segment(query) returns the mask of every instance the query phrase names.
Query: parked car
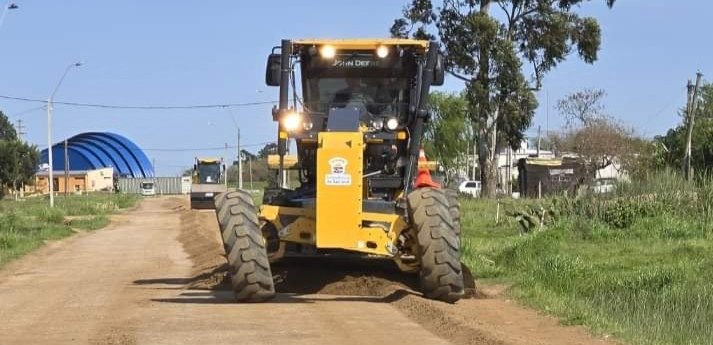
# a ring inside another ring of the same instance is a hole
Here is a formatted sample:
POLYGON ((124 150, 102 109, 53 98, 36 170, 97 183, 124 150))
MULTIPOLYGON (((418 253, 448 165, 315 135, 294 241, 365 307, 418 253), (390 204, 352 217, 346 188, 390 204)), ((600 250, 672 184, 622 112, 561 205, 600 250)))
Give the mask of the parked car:
POLYGON ((461 183, 458 188, 459 193, 465 194, 474 197, 479 197, 481 190, 481 181, 467 180, 461 183))
POLYGON ((593 193, 598 194, 605 194, 610 193, 614 191, 616 187, 616 179, 612 178, 601 178, 595 180, 592 186, 593 193))
POLYGON ((155 186, 154 182, 150 181, 142 181, 140 185, 141 195, 144 196, 152 196, 156 194, 155 191, 155 186))

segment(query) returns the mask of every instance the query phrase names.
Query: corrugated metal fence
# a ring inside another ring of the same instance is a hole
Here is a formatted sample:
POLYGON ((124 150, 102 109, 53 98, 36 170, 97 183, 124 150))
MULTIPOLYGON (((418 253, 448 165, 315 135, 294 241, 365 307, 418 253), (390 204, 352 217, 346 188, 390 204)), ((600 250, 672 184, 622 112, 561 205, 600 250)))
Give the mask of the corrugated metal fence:
POLYGON ((140 194, 140 186, 141 182, 148 181, 154 182, 156 194, 188 194, 190 191, 190 178, 174 177, 156 177, 152 178, 121 178, 118 180, 119 192, 129 194, 140 194))

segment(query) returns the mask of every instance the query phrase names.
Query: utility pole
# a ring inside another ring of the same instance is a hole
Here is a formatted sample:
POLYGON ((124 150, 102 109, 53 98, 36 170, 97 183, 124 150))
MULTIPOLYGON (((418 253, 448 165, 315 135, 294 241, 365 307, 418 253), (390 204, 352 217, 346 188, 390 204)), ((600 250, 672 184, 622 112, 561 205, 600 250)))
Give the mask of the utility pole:
POLYGON ((27 134, 24 130, 25 130, 25 126, 23 125, 23 121, 22 119, 18 119, 17 122, 17 130, 18 140, 20 141, 24 141, 23 138, 24 135, 27 134))
POLYGON ((541 127, 542 126, 538 125, 537 144, 537 157, 541 156, 540 155, 541 145, 541 127))
POLYGON ((465 165, 465 177, 467 180, 470 173, 469 163, 470 159, 470 146, 469 142, 466 146, 465 165))
POLYGON ((64 141, 64 190, 65 198, 68 194, 68 190, 69 170, 68 147, 68 143, 66 138, 64 141))
POLYGON ((549 97, 549 92, 550 91, 546 90, 546 133, 549 133, 549 112, 550 108, 549 97))
POLYGON ((688 90, 688 101, 686 113, 687 113, 687 134, 686 147, 684 155, 684 173, 685 177, 688 181, 692 181, 691 151, 692 153, 692 134, 695 121, 695 114, 697 110, 697 103, 698 92, 703 74, 699 71, 697 74, 695 86, 691 87, 690 79, 687 86, 688 90))
POLYGON ((242 163, 241 140, 240 130, 238 127, 237 132, 237 150, 238 156, 237 154, 238 162, 238 189, 242 190, 243 188, 243 176, 242 163))
POLYGON ((227 191, 228 183, 228 169, 225 163, 225 159, 228 159, 229 155, 228 154, 228 145, 227 141, 224 145, 224 153, 220 160, 220 174, 217 182, 219 183, 220 181, 220 176, 222 176, 224 181, 224 185, 227 191))
POLYGON ((54 181, 53 168, 52 131, 52 119, 53 103, 54 97, 71 68, 81 66, 82 62, 77 62, 67 66, 62 76, 49 97, 46 102, 47 120, 47 142, 48 146, 47 150, 48 154, 48 163, 49 167, 48 174, 49 200, 50 209, 54 207, 54 181))
POLYGON ((252 165, 252 163, 251 165, 252 160, 251 156, 248 156, 248 161, 249 167, 248 165, 249 172, 250 190, 254 190, 253 185, 253 184, 252 165))
MULTIPOLYGON (((13 191, 16 202, 18 199, 18 194, 21 198, 24 197, 24 181, 22 181, 20 188, 19 193, 18 193, 17 180, 17 176, 15 176, 15 180, 13 182, 13 191)), ((17 125, 16 129, 17 131, 18 141, 23 142, 23 135, 27 133, 24 131, 24 127, 22 119, 17 119, 17 125)), ((20 170, 22 170, 22 166, 24 161, 24 155, 22 155, 20 163, 20 170)))
POLYGON ((507 170, 508 174, 506 183, 507 193, 508 196, 512 196, 512 148, 509 144, 508 147, 507 159, 504 159, 508 162, 508 166, 507 170))
POLYGON ((474 140, 473 145, 472 165, 471 180, 476 180, 476 174, 477 154, 477 140, 474 140))

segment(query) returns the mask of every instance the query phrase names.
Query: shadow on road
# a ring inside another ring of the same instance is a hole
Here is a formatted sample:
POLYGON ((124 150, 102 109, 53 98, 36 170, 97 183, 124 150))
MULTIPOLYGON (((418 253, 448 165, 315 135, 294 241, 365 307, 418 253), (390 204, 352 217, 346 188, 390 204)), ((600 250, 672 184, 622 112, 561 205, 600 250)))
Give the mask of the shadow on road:
MULTIPOLYGON (((370 259, 362 260, 355 260, 315 258, 291 258, 282 262, 273 264, 271 268, 278 296, 268 303, 310 303, 316 300, 345 301, 355 301, 385 303, 394 302, 409 295, 421 296, 418 292, 418 274, 409 274, 399 271, 391 260, 370 259)), ((156 302, 209 304, 235 303, 227 273, 228 265, 223 265, 204 273, 191 277, 175 277, 135 280, 134 285, 152 285, 152 288, 166 288, 160 285, 172 285, 184 291, 175 297, 155 299, 156 302), (205 284, 206 280, 211 284, 205 284)), ((464 266, 466 286, 466 297, 472 297, 475 293, 475 285, 469 270, 464 266)))
MULTIPOLYGON (((180 285, 188 287, 192 284, 206 280, 218 276, 224 278, 219 280, 220 282, 213 287, 218 287, 223 285, 222 280, 227 276, 228 264, 223 264, 223 265, 216 267, 209 271, 190 277, 170 277, 164 278, 142 279, 133 281, 133 284, 138 285, 180 285)), ((229 288, 229 282, 225 281, 227 287, 229 288)))
MULTIPOLYGON (((385 303, 392 303, 397 301, 410 295, 419 295, 410 291, 399 289, 385 296, 380 297, 372 296, 337 296, 282 293, 277 294, 275 298, 261 303, 274 304, 313 303, 321 301, 344 302, 362 302, 385 303)), ((179 294, 177 297, 167 298, 157 298, 151 300, 155 302, 187 304, 237 304, 231 291, 198 291, 190 290, 179 294)))

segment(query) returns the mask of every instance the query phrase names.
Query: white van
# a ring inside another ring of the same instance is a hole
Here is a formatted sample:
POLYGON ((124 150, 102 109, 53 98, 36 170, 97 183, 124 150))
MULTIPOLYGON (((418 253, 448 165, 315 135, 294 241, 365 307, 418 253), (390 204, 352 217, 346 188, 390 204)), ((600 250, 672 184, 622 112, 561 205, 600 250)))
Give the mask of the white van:
POLYGON ((155 185, 153 181, 142 181, 140 185, 140 191, 142 196, 153 196, 156 194, 155 189, 155 185))
POLYGON ((467 180, 465 181, 464 181, 459 185, 458 190, 460 193, 469 195, 473 197, 479 197, 479 196, 481 192, 481 181, 467 180))

